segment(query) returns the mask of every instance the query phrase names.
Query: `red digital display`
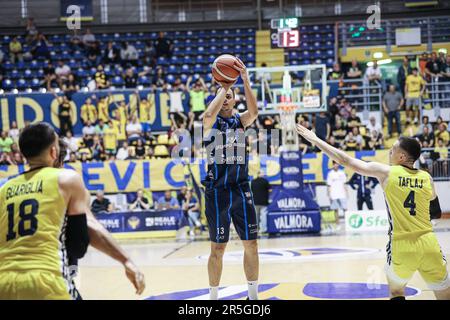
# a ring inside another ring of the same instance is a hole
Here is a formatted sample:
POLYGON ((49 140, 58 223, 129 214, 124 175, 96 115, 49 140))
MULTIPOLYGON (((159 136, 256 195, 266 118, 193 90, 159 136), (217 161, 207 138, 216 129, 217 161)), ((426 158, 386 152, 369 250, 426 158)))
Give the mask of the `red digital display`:
POLYGON ((278 45, 279 47, 288 48, 298 47, 300 43, 300 37, 299 30, 287 30, 283 31, 278 32, 278 45))

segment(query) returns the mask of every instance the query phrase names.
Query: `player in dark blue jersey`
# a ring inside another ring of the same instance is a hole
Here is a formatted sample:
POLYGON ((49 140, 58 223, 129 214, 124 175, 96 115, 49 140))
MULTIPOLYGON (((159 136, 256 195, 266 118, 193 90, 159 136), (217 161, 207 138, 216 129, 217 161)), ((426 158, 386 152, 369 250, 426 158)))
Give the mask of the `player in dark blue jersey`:
POLYGON ((218 300, 218 288, 222 272, 222 259, 229 237, 230 225, 232 221, 244 247, 244 269, 248 283, 248 297, 252 300, 258 299, 258 281, 259 267, 257 240, 257 220, 248 175, 248 158, 247 143, 245 137, 245 129, 253 123, 258 115, 257 102, 250 85, 246 68, 242 61, 238 60, 236 64, 243 82, 247 104, 247 111, 239 114, 234 108, 235 104, 234 93, 231 88, 234 83, 220 83, 222 87, 217 91, 217 95, 207 108, 203 120, 203 139, 207 154, 208 163, 207 174, 202 183, 205 187, 206 211, 211 243, 211 252, 208 262, 208 269, 210 288, 210 300, 218 300))

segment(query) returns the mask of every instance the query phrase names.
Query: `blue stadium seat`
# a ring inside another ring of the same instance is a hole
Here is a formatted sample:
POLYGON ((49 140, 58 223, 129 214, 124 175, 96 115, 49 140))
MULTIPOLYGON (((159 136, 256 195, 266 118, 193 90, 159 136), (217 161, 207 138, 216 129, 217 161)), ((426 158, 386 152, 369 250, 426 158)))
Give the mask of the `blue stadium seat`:
POLYGON ((122 87, 124 84, 123 78, 119 76, 115 76, 112 80, 111 82, 113 86, 118 87, 122 87))
POLYGON ((34 77, 35 76, 30 69, 26 69, 23 73, 23 77, 26 79, 30 79, 34 77))
POLYGON ((142 76, 138 78, 138 83, 139 85, 148 86, 151 84, 151 81, 149 77, 145 76, 142 76))
POLYGON ((35 90, 39 89, 40 85, 40 83, 39 79, 35 78, 33 78, 30 83, 30 87, 34 90, 35 90))
POLYGON ((24 79, 19 79, 16 83, 16 87, 17 89, 23 91, 21 90, 25 90, 28 86, 27 81, 24 79))
POLYGON ((2 81, 2 87, 7 91, 12 91, 10 90, 14 89, 14 84, 10 79, 6 79, 2 81))
POLYGON ((183 83, 186 83, 188 78, 188 75, 184 73, 180 75, 180 78, 183 83))
POLYGON ((173 84, 175 80, 175 78, 173 74, 169 74, 166 76, 166 80, 169 84, 173 84))
POLYGON ((20 74, 18 70, 14 69, 10 72, 9 77, 13 80, 15 80, 19 78, 20 76, 20 74))
POLYGON ((178 68, 174 65, 169 65, 168 69, 167 70, 168 73, 173 74, 177 74, 178 72, 178 68))

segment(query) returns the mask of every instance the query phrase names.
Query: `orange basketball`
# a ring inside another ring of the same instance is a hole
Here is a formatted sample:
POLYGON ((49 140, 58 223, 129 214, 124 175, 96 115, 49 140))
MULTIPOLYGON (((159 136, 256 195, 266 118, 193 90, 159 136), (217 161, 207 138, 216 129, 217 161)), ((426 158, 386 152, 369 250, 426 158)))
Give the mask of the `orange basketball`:
POLYGON ((215 80, 219 82, 223 82, 230 83, 235 81, 239 76, 240 72, 234 67, 237 60, 233 55, 225 54, 216 58, 212 65, 212 74, 215 80))

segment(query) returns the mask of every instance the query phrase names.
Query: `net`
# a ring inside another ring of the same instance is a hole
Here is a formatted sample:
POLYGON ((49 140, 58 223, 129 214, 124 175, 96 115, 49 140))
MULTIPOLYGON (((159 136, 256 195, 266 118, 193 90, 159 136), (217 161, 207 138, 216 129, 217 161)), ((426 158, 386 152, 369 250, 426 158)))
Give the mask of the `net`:
POLYGON ((282 129, 289 130, 295 130, 296 122, 296 113, 298 109, 298 106, 293 104, 289 104, 283 103, 284 104, 279 104, 276 108, 278 111, 280 115, 281 125, 282 129))

